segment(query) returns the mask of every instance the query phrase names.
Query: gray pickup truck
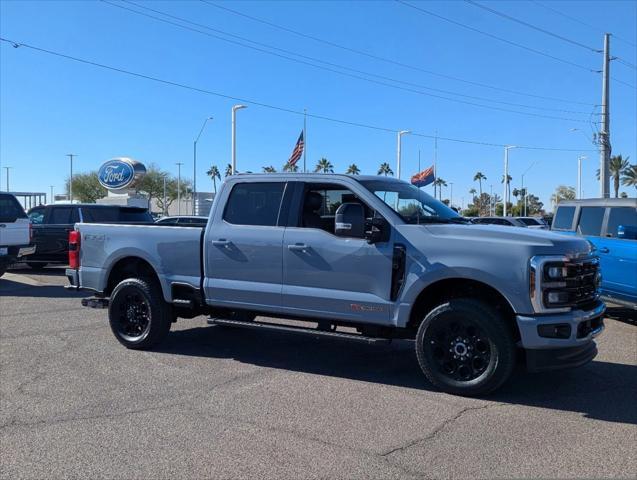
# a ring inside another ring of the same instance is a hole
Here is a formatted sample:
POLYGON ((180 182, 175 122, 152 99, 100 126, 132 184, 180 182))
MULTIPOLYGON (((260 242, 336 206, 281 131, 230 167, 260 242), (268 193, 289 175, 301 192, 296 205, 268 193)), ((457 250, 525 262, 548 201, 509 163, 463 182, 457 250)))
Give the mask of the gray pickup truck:
POLYGON ((604 304, 598 299, 599 265, 587 241, 539 230, 470 224, 440 202, 413 186, 393 178, 318 174, 233 175, 221 186, 205 228, 152 225, 77 224, 70 236, 70 268, 66 272, 71 288, 94 290, 95 297, 82 299, 85 306, 107 308, 112 332, 126 348, 148 349, 165 338, 176 319, 209 314, 211 324, 330 336, 374 343, 400 339, 413 339, 418 360, 426 377, 441 390, 460 395, 481 395, 500 387, 511 374, 519 357, 533 371, 584 365, 597 355, 594 339, 603 329, 604 304), (262 321, 263 316, 287 320, 262 321))

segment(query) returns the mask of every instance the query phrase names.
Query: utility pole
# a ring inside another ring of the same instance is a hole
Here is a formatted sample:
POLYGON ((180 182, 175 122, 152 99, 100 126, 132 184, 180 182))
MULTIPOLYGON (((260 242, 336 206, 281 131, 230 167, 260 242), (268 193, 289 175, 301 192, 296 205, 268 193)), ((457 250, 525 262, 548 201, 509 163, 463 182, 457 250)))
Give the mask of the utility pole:
POLYGON ((13 168, 14 167, 8 166, 6 166, 2 168, 5 168, 6 174, 6 191, 9 192, 9 170, 13 168))
POLYGON ((435 182, 438 178, 437 165, 437 139, 438 141, 437 134, 437 130, 435 131, 434 144, 434 198, 436 198, 436 193, 437 187, 435 182))
POLYGON ((236 174, 236 110, 247 108, 245 105, 233 105, 231 112, 231 165, 232 175, 236 174))
POLYGON ((181 167, 183 164, 183 162, 177 162, 176 164, 178 167, 178 176, 177 191, 178 211, 178 215, 181 215, 181 167))
POLYGON ((306 122, 307 112, 305 108, 304 110, 304 114, 303 135, 303 143, 304 141, 303 150, 303 172, 305 173, 307 172, 306 167, 306 159, 307 143, 306 122))
POLYGON ((611 148, 609 126, 610 122, 609 101, 609 79, 610 57, 610 34, 606 33, 604 36, 604 45, 603 56, 601 118, 601 130, 598 137, 600 149, 600 196, 607 199, 610 195, 610 173, 609 168, 611 148))
POLYGON ((69 189, 68 194, 69 200, 72 204, 73 198, 72 184, 73 180, 73 158, 78 155, 74 154, 67 154, 67 155, 70 159, 70 170, 69 189))
POLYGON ((411 132, 407 130, 404 130, 397 132, 397 178, 400 179, 401 177, 401 148, 402 140, 401 140, 403 135, 411 133, 411 132))

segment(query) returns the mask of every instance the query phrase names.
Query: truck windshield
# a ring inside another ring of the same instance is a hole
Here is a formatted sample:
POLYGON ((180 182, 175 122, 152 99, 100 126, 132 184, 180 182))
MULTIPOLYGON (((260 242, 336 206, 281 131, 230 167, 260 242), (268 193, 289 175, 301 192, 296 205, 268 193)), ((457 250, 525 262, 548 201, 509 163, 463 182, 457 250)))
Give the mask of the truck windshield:
POLYGON ((379 179, 380 180, 365 180, 359 181, 362 185, 382 200, 406 222, 411 224, 428 223, 468 223, 468 221, 446 205, 414 186, 405 182, 379 179))

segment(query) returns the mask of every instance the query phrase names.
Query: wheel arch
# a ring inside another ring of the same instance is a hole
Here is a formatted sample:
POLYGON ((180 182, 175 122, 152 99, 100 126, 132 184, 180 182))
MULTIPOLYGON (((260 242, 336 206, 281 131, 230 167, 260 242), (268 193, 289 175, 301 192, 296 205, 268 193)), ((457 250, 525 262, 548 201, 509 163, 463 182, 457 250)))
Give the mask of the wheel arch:
POLYGON ((104 295, 109 296, 118 283, 127 278, 147 278, 156 283, 161 287, 164 298, 166 299, 166 291, 159 275, 150 263, 143 258, 136 256, 127 256, 119 259, 113 263, 107 274, 104 295))
POLYGON ((437 306, 449 300, 456 298, 473 298, 483 301, 503 314, 516 341, 520 339, 520 334, 515 317, 515 309, 509 300, 495 288, 481 281, 464 278, 445 278, 429 284, 421 290, 413 304, 407 324, 409 330, 415 332, 427 313, 437 306))

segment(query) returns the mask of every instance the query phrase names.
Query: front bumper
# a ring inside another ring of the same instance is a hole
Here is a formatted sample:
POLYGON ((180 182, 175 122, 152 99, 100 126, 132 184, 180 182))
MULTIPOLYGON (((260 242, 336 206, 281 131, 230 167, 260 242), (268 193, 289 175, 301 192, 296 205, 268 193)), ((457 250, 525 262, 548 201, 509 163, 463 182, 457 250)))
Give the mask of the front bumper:
POLYGON ((526 351, 527 361, 527 368, 531 371, 539 371, 580 366, 591 361, 597 354, 596 344, 593 339, 603 332, 604 327, 603 316, 606 309, 605 304, 600 301, 592 310, 579 310, 553 315, 540 315, 536 316, 518 315, 516 317, 521 337, 520 344, 526 351), (549 325, 570 326, 570 333, 567 338, 549 338, 540 335, 540 327, 549 325))

